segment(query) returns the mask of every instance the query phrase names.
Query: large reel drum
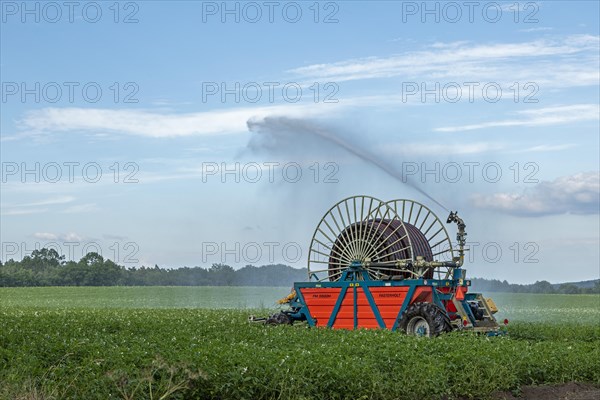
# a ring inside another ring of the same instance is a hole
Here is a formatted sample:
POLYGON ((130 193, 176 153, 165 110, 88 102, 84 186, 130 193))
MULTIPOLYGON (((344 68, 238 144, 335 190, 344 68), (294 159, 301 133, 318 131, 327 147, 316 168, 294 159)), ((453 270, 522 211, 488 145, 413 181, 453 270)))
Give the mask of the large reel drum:
MULTIPOLYGON (((434 261, 436 256, 452 254, 451 244, 444 226, 431 210, 419 203, 409 200, 397 200, 386 202, 367 196, 353 196, 339 202, 330 209, 321 220, 314 233, 309 251, 308 270, 310 279, 321 281, 337 281, 351 264, 359 263, 368 273, 371 279, 387 279, 391 277, 414 278, 422 277, 428 279, 434 277, 434 270, 416 271, 408 267, 399 267, 398 264, 408 265, 419 257, 427 261, 434 261), (449 250, 439 250, 449 245, 449 250), (443 237, 444 241, 436 243, 443 237)), ((449 271, 438 271, 437 278, 442 274, 447 275, 449 271)))
MULTIPOLYGON (((398 199, 387 202, 387 205, 392 208, 403 221, 405 225, 415 227, 424 239, 424 245, 430 253, 431 258, 426 258, 427 261, 453 261, 455 254, 450 237, 444 224, 430 208, 416 201, 405 199, 398 199)), ((439 279, 448 279, 452 274, 452 267, 438 267, 431 271, 434 278, 439 279)), ((423 244, 423 239, 418 241, 423 244)))

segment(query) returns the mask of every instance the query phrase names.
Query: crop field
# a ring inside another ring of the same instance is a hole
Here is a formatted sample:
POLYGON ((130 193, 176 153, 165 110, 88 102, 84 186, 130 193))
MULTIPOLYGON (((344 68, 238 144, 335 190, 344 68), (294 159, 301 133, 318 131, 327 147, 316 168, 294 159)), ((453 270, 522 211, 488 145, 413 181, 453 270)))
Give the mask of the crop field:
POLYGON ((409 337, 403 334, 379 330, 340 331, 307 328, 304 324, 274 327, 247 323, 247 315, 269 313, 275 300, 288 292, 287 288, 176 287, 107 288, 0 288, 0 398, 5 399, 276 399, 342 399, 398 399, 487 398, 497 391, 518 392, 523 385, 542 385, 576 381, 600 385, 600 297, 592 295, 560 295, 492 294, 504 317, 511 319, 506 337, 489 338, 468 333, 451 333, 432 339, 409 337))

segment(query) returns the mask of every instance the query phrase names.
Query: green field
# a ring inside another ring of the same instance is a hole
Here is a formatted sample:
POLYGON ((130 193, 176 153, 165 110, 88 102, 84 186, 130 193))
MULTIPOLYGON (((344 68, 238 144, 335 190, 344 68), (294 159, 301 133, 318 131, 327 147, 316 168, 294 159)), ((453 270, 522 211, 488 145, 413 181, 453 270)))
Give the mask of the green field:
POLYGON ((0 298, 6 306, 62 308, 211 308, 215 309, 266 308, 272 308, 277 300, 289 294, 290 288, 252 287, 141 287, 137 287, 53 287, 7 288, 0 288, 0 298))
MULTIPOLYGON (((16 307, 71 308, 199 308, 222 309, 271 309, 275 307, 276 301, 289 293, 290 288, 280 287, 59 287, 34 287, 32 288, 0 288, 1 307, 9 308, 16 307)), ((600 322, 600 296, 594 295, 530 294, 509 293, 490 293, 500 310, 497 318, 507 318, 511 321, 540 322, 566 322, 592 324, 600 322)))
POLYGON ((138 287, 134 288, 109 287, 105 288, 0 288, 0 399, 148 399, 209 398, 220 399, 331 398, 398 399, 487 398, 496 390, 518 391, 521 385, 559 383, 577 381, 600 385, 600 295, 552 295, 496 294, 492 295, 503 315, 511 320, 508 337, 489 338, 466 333, 452 333, 433 339, 421 339, 386 331, 338 331, 308 328, 304 325, 270 327, 247 323, 247 314, 268 312, 275 300, 289 292, 287 288, 138 287))

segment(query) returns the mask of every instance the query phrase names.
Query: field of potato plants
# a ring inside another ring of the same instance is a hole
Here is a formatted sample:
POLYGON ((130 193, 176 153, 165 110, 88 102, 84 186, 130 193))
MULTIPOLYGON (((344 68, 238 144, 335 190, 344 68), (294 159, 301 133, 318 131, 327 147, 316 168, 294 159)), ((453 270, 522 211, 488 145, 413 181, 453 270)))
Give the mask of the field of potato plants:
POLYGON ((485 399, 500 391, 518 394, 521 386, 577 382, 600 385, 600 295, 551 295, 499 294, 492 296, 510 322, 508 336, 492 338, 466 333, 451 333, 432 339, 409 337, 403 334, 379 330, 339 331, 309 328, 301 324, 290 326, 266 326, 247 323, 248 314, 269 314, 274 300, 287 294, 287 288, 151 288, 0 288, 0 399, 394 399, 485 399))

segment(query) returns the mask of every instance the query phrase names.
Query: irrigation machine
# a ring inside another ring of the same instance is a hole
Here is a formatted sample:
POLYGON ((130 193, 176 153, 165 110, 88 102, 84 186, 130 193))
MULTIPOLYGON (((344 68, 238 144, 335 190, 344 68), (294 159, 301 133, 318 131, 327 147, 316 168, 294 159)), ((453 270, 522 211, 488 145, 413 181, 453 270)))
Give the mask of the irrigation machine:
POLYGON ((381 328, 421 336, 433 336, 453 330, 470 330, 492 336, 504 333, 493 315, 498 311, 493 301, 479 293, 468 292, 470 282, 463 267, 466 239, 465 224, 455 211, 450 213, 445 223, 457 225, 456 246, 454 246, 443 223, 430 208, 416 201, 402 199, 385 202, 369 196, 353 196, 340 201, 327 211, 317 226, 311 241, 308 257, 308 281, 295 283, 291 294, 279 302, 284 305, 282 311, 267 318, 250 317, 252 321, 260 321, 272 324, 292 324, 297 321, 306 321, 310 327, 326 327, 337 329, 381 328))

